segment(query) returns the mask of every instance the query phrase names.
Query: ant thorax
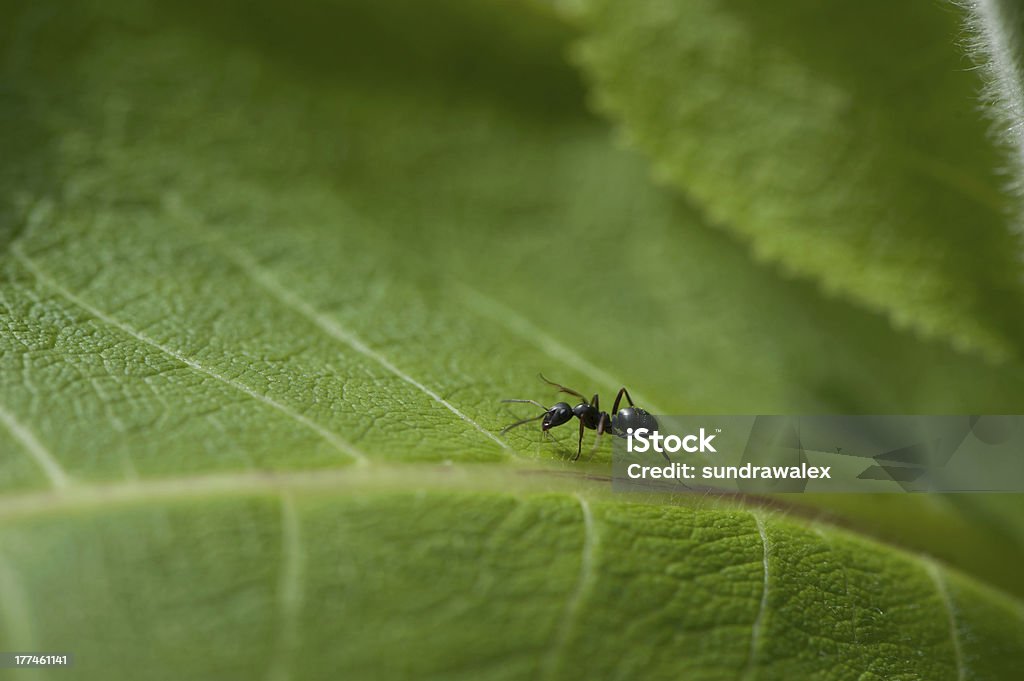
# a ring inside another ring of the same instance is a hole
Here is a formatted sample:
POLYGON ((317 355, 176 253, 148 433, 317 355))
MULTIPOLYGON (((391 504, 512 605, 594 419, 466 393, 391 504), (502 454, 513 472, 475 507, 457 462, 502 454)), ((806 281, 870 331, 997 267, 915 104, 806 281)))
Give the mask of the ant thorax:
POLYGON ((596 429, 601 419, 603 413, 596 407, 589 403, 583 402, 573 408, 573 413, 583 424, 585 428, 592 429, 596 429))

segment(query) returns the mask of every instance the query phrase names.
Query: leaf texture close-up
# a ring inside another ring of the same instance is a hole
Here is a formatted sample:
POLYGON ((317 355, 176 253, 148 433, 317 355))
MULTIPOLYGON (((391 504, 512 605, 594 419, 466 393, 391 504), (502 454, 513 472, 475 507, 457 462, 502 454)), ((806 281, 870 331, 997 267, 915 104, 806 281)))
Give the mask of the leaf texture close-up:
POLYGON ((0 650, 73 654, 68 669, 0 669, 0 679, 788 679, 1013 680, 1024 670, 1024 502, 1021 495, 624 495, 608 489, 610 446, 586 435, 578 462, 575 424, 543 435, 539 422, 503 431, 538 408, 505 400, 561 401, 537 372, 610 403, 621 386, 647 411, 660 414, 1024 414, 1020 14, 999 1, 827 4, 798 0, 578 0, 555 3, 503 0, 96 1, 0 1, 0 650))

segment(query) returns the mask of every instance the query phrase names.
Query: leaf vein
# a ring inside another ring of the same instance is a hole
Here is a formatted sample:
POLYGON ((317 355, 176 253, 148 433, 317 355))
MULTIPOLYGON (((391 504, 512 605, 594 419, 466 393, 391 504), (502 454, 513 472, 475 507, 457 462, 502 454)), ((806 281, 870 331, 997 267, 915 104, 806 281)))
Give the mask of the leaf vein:
POLYGON ((299 643, 299 618, 303 606, 304 594, 305 555, 302 546, 301 525, 292 494, 286 491, 281 494, 281 520, 282 565, 278 590, 280 625, 275 655, 268 674, 268 681, 286 681, 292 678, 290 667, 292 656, 299 643))
POLYGON ((0 553, 0 601, 3 607, 3 623, 8 635, 7 644, 13 649, 32 650, 36 645, 35 625, 29 595, 16 570, 4 556, 0 553))
MULTIPOLYGON (((581 373, 591 377, 599 383, 610 386, 623 386, 625 383, 594 364, 532 323, 526 318, 507 306, 489 297, 465 283, 460 283, 459 286, 467 303, 483 316, 503 326, 511 332, 535 346, 547 355, 564 363, 581 373)), ((649 411, 656 414, 667 414, 671 412, 654 404, 641 394, 631 390, 631 395, 649 411)))
POLYGON ((752 678, 755 671, 757 659, 761 638, 764 619, 768 606, 769 584, 770 571, 769 564, 770 546, 767 535, 765 523, 762 514, 755 512, 750 512, 755 521, 762 544, 763 584, 759 608, 752 627, 750 645, 747 663, 742 678, 746 681, 752 678))
POLYGON ((303 315, 319 328, 331 337, 347 345, 357 352, 379 364, 398 378, 422 392, 512 454, 512 448, 506 443, 431 389, 399 368, 380 352, 370 347, 361 339, 334 319, 316 309, 278 281, 271 273, 261 266, 248 254, 238 249, 231 249, 225 252, 227 256, 257 283, 281 303, 303 315))
POLYGON ((584 539, 581 554, 579 577, 575 588, 567 601, 559 624, 557 639, 543 660, 541 678, 548 679, 555 677, 558 664, 568 644, 572 630, 579 618, 579 613, 583 602, 590 591, 597 577, 594 558, 598 540, 593 515, 588 502, 580 494, 574 494, 581 508, 584 531, 584 539))
POLYGON ((53 487, 59 489, 67 487, 71 482, 70 477, 60 464, 54 455, 48 450, 28 428, 17 420, 14 415, 0 405, 0 420, 5 426, 15 439, 19 441, 25 450, 45 473, 53 487))
POLYGON ((366 455, 349 442, 300 413, 266 395, 259 393, 243 383, 225 376, 203 365, 196 360, 159 342, 89 303, 60 284, 23 251, 20 242, 11 245, 11 253, 43 284, 73 304, 84 310, 89 314, 140 342, 162 352, 198 372, 232 387, 248 396, 273 408, 313 431, 339 451, 349 456, 362 465, 368 461, 366 455))
POLYGON ((947 582, 938 565, 933 560, 926 560, 925 565, 947 614, 950 637, 954 653, 958 681, 964 681, 967 676, 967 672, 963 656, 959 632, 956 622, 956 614, 952 596, 949 590, 947 582))

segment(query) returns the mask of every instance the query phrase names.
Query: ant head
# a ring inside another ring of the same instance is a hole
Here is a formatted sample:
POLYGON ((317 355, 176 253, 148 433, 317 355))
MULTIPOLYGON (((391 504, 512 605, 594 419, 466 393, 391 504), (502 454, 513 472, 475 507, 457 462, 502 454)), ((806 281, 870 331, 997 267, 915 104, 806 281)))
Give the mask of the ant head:
POLYGON ((546 431, 550 429, 564 424, 572 419, 574 415, 572 407, 568 403, 560 402, 550 408, 544 416, 542 422, 542 430, 546 431))

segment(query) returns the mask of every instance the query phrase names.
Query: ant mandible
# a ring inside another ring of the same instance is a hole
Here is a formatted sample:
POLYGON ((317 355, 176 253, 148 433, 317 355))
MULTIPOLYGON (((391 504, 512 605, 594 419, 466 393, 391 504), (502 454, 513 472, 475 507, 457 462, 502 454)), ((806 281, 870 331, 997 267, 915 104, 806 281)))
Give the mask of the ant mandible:
POLYGON ((656 430, 658 426, 656 418, 646 411, 635 406, 626 388, 622 387, 615 398, 611 414, 600 410, 598 393, 588 401, 582 393, 547 379, 543 374, 538 374, 541 380, 563 392, 577 397, 582 401, 574 407, 566 402, 559 402, 549 408, 534 400, 524 399, 505 399, 503 403, 525 403, 532 404, 544 410, 542 414, 515 422, 502 429, 501 434, 519 426, 542 418, 542 433, 568 422, 575 416, 579 421, 579 433, 577 453, 573 459, 578 460, 581 454, 584 429, 596 430, 595 449, 601 435, 607 432, 624 438, 629 429, 645 427, 651 430, 656 430), (620 410, 619 405, 624 396, 630 406, 620 410))

